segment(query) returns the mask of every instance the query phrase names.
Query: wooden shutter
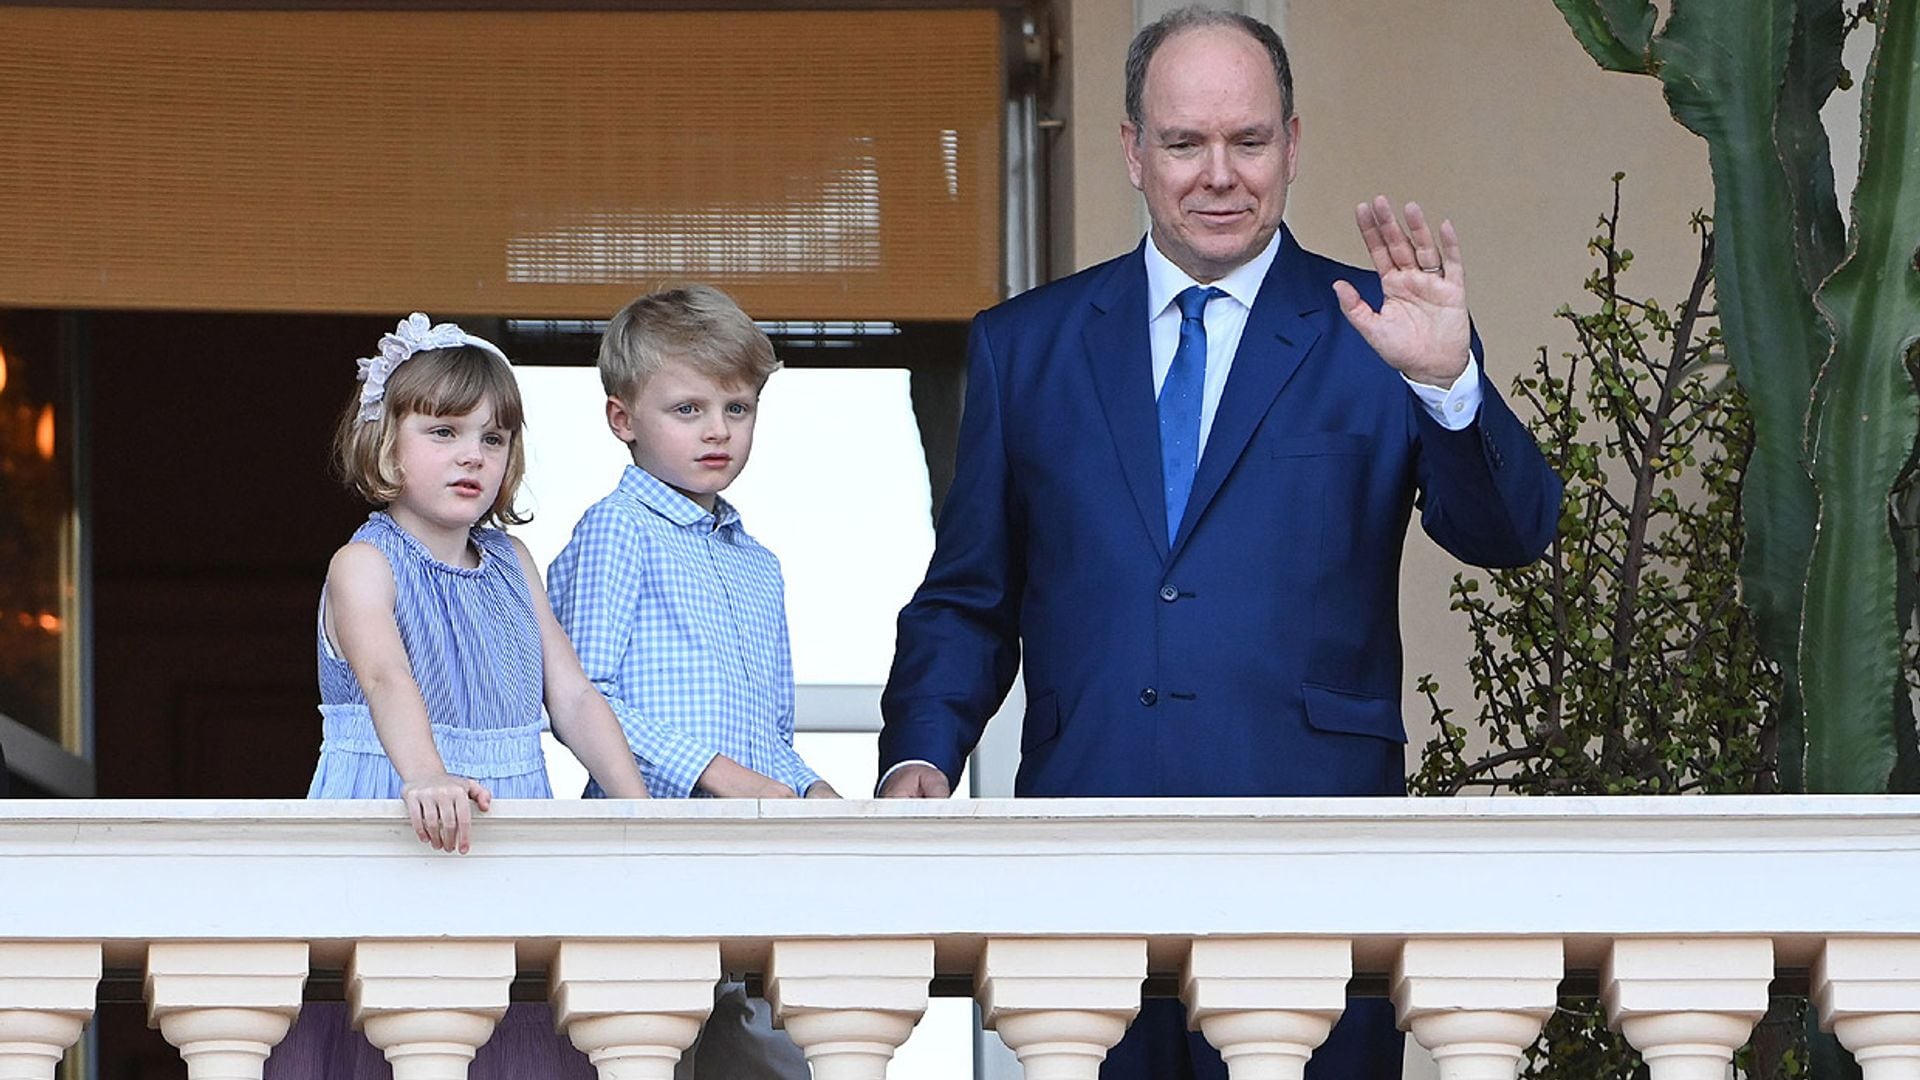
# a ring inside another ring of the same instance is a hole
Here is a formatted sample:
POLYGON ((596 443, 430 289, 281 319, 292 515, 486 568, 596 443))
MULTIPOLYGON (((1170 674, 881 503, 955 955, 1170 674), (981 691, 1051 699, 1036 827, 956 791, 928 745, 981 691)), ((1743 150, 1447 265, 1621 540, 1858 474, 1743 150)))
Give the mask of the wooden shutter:
POLYGON ((0 304, 58 307, 605 316, 637 292, 667 280, 704 280, 730 290, 759 317, 961 319, 1000 298, 1002 75, 999 14, 991 10, 470 12, 98 10, 0 6, 0 304))

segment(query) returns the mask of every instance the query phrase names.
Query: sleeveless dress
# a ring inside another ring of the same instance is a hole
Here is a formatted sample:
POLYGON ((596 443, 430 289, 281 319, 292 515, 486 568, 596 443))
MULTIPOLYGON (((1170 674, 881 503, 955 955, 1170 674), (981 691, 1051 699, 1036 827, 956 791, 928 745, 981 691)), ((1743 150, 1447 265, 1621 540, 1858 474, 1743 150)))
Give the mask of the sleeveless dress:
MULTIPOLYGON (((501 530, 474 528, 470 539, 481 560, 477 568, 463 568, 440 562, 387 514, 377 511, 352 537, 383 552, 395 577, 395 621, 430 719, 433 739, 449 773, 478 779, 497 798, 551 798, 541 745, 543 686, 542 645, 530 591, 511 540, 501 530)), ((381 748, 364 694, 350 668, 325 638, 323 596, 317 647, 324 737, 308 798, 398 799, 404 784, 381 748)), ((382 1052, 351 1027, 345 1002, 309 1002, 266 1063, 265 1080, 391 1080, 391 1069, 382 1052)), ((554 1027, 550 1008, 542 1002, 513 1004, 470 1066, 469 1080, 514 1080, 532 1077, 593 1080, 597 1071, 554 1027)))

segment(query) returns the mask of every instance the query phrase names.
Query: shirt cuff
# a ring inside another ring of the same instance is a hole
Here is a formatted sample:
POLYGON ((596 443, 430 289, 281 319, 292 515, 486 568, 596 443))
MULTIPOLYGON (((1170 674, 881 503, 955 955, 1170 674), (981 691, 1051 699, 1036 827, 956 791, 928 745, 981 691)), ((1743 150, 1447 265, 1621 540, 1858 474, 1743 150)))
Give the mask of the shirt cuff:
POLYGON ((901 769, 911 765, 921 765, 938 771, 938 767, 932 762, 920 759, 909 759, 895 764, 886 771, 875 785, 875 794, 877 798, 880 791, 884 789, 888 781, 901 769))
POLYGON ((1478 358, 1470 354, 1466 366, 1449 387, 1440 387, 1413 381, 1402 376, 1421 404, 1435 421, 1448 430, 1459 431, 1471 425, 1477 417, 1482 399, 1478 358))
POLYGON ((717 750, 664 725, 648 722, 622 700, 609 696, 608 700, 639 766, 650 793, 653 797, 685 798, 693 796, 699 778, 717 755, 717 750))
POLYGON ((804 798, 811 787, 823 778, 808 765, 797 753, 789 748, 792 760, 784 764, 779 779, 793 789, 798 797, 804 798))

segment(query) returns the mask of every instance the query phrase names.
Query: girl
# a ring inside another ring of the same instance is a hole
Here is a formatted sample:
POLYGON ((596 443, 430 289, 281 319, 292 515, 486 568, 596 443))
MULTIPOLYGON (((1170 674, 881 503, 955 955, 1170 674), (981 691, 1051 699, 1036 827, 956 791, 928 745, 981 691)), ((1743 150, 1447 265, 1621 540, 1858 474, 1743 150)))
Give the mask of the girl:
MULTIPOLYGON (((378 355, 359 361, 362 387, 343 415, 335 440, 337 464, 349 486, 380 507, 332 559, 321 599, 318 649, 324 737, 309 798, 401 798, 417 837, 437 850, 468 852, 473 809, 487 810, 492 798, 551 798, 540 745, 543 702, 556 734, 612 797, 641 798, 648 794, 615 717, 582 668, 554 617, 526 547, 491 523, 523 524, 513 505, 524 467, 522 400, 508 362, 499 348, 450 324, 434 325, 416 312, 381 339, 378 355)), ((391 1075, 379 1051, 349 1029, 345 1005, 309 1005, 268 1063, 267 1076, 281 1080, 350 1080, 391 1075)), ((546 1005, 515 1005, 474 1061, 471 1077, 593 1076, 586 1059, 554 1034, 546 1005)))

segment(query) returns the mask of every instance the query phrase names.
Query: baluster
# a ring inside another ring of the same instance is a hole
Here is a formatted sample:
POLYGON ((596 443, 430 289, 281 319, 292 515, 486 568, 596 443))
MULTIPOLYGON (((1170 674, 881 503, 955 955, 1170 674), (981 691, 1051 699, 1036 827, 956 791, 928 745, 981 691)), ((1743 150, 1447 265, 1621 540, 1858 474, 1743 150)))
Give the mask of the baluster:
POLYGON ((1146 943, 1144 939, 989 939, 976 974, 976 992, 986 1027, 997 1031, 1024 1066, 1026 1080, 1097 1080, 1100 1063, 1122 1036, 1139 1007, 1141 985, 1146 975, 1146 943))
POLYGON ((393 1065, 394 1080, 464 1080, 477 1049, 487 1041, 508 1006, 510 986, 516 970, 514 944, 506 941, 432 942, 358 942, 347 969, 347 994, 353 1022, 393 1065))
POLYGON ((1564 965, 1562 943, 1558 938, 1421 938, 1406 942, 1394 967, 1391 992, 1400 1022, 1433 1056, 1443 1080, 1514 1080, 1528 1050, 1555 1008, 1564 965))
POLYGON ((1193 941, 1182 977, 1182 996, 1190 1020, 1222 1054, 1232 1080, 1301 1080, 1310 1054, 1325 1040, 1346 1005, 1346 987, 1352 973, 1351 943, 1340 939, 1280 938, 1210 938, 1193 941))
POLYGON ((260 1080, 268 1053, 285 1037, 300 1007, 309 964, 309 951, 306 942, 160 942, 149 946, 144 984, 149 1026, 158 1028, 169 1043, 180 1049, 190 1080, 260 1080))
POLYGON ((805 1053, 815 1080, 883 1080, 894 1052, 907 1038, 927 1008, 934 967, 934 945, 930 939, 882 940, 847 940, 776 941, 772 946, 767 975, 767 996, 780 1023, 805 1053))
POLYGON ((1772 941, 1764 938, 1629 938, 1613 942, 1601 972, 1602 998, 1610 1022, 1643 1054, 1653 1080, 1725 1080, 1734 1052, 1747 1041, 1755 1024, 1768 1008, 1773 971, 1772 941))
POLYGON ((102 969, 102 952, 99 943, 45 942, 0 942, 0 1080, 52 1080, 66 1049, 76 1043, 93 1011, 102 969))
POLYGON ((1826 941, 1811 971, 1811 990, 1822 1027, 1833 1032, 1859 1063, 1864 1080, 1920 1080, 1920 939, 1837 938, 1826 941))
POLYGON ((597 942, 569 941, 560 944, 548 979, 556 1023, 595 1066, 601 1080, 670 1080, 679 1057, 692 1045, 713 1006, 715 986, 721 974, 719 946, 716 942, 597 942))

